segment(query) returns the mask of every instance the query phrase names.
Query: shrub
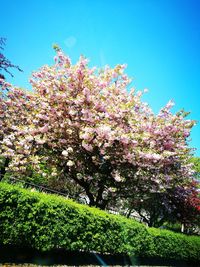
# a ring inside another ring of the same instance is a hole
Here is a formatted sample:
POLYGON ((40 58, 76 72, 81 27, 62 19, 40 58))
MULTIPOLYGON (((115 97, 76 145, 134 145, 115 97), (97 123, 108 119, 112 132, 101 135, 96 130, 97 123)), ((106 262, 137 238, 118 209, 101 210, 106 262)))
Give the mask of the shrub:
POLYGON ((177 259, 189 261, 196 261, 200 260, 200 237, 187 236, 169 231, 152 228, 148 228, 142 224, 133 220, 117 215, 112 215, 98 209, 79 204, 63 197, 44 193, 33 192, 15 185, 11 185, 0 182, 0 244, 5 245, 12 245, 29 247, 43 251, 48 251, 52 249, 61 248, 69 250, 98 251, 96 252, 117 254, 121 253, 125 254, 152 258, 153 257, 168 259, 177 259))

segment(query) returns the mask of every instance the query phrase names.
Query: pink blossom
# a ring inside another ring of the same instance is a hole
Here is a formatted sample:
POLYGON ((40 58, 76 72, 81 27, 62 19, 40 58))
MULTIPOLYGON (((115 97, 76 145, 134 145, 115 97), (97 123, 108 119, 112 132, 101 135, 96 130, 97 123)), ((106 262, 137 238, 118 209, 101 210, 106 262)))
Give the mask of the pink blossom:
POLYGON ((41 128, 40 127, 40 132, 43 133, 49 132, 48 131, 49 128, 48 125, 46 125, 44 126, 41 128))

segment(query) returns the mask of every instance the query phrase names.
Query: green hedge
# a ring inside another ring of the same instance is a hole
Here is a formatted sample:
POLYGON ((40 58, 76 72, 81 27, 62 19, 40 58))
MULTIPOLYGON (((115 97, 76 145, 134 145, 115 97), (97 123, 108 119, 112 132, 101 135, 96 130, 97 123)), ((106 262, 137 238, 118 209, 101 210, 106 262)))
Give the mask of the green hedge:
POLYGON ((100 210, 76 203, 63 197, 30 191, 15 185, 11 185, 4 183, 0 183, 0 244, 5 245, 12 245, 29 247, 44 251, 59 248, 63 248, 69 250, 74 250, 93 251, 116 254, 121 253, 142 257, 172 259, 191 261, 196 261, 200 260, 200 237, 182 235, 165 230, 161 230, 153 228, 148 228, 141 224, 131 219, 116 215, 112 215, 100 210))

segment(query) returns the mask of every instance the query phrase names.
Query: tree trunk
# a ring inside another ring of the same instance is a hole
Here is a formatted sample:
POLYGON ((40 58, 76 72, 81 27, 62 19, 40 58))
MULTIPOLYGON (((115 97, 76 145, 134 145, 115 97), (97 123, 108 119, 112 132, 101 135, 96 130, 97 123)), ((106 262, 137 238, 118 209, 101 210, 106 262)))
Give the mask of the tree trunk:
POLYGON ((1 167, 0 172, 0 181, 3 179, 6 173, 6 168, 8 167, 9 163, 9 158, 6 158, 3 166, 1 167))

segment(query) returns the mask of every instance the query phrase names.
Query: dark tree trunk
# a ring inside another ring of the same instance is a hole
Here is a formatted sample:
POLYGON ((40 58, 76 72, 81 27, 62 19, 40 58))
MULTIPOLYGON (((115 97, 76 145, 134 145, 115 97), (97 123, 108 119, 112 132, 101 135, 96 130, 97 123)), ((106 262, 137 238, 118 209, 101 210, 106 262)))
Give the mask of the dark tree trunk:
POLYGON ((132 214, 133 209, 129 209, 128 213, 126 215, 127 218, 130 218, 131 212, 132 214))
POLYGON ((6 173, 6 168, 8 167, 9 163, 9 158, 6 158, 3 166, 1 167, 0 172, 0 181, 3 179, 6 173))

